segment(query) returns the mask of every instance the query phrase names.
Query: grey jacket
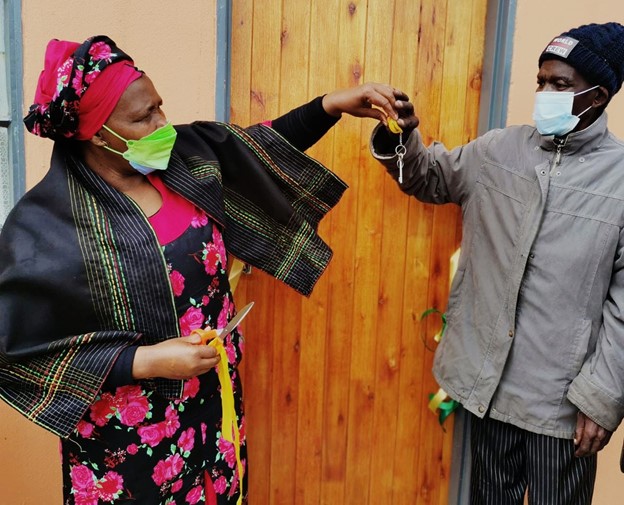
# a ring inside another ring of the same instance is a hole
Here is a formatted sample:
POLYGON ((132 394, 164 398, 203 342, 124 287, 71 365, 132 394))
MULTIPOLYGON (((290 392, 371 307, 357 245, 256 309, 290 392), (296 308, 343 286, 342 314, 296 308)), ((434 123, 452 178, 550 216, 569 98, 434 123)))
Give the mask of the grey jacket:
MULTIPOLYGON (((517 126, 491 131, 466 145, 449 151, 440 142, 424 148, 417 130, 408 138, 402 190, 422 201, 441 204, 451 202, 462 206, 463 232, 458 270, 452 284, 447 311, 448 328, 435 354, 434 375, 441 388, 479 418, 486 415, 536 433, 563 438, 573 438, 578 408, 605 429, 615 430, 624 415, 624 144, 608 132, 606 112, 591 127, 568 136, 566 144, 557 151, 552 137, 543 137, 532 126, 517 126)), ((396 157, 379 152, 376 129, 370 146, 374 156, 397 178, 396 157)))

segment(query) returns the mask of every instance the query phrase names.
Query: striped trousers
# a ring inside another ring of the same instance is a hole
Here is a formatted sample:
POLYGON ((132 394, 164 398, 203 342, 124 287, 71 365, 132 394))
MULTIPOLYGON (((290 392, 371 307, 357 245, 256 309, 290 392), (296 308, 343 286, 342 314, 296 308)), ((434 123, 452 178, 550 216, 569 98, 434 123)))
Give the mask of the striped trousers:
POLYGON ((536 434, 511 425, 487 417, 483 420, 471 414, 471 440, 472 462, 471 489, 470 505, 522 505, 528 488, 528 505, 590 505, 596 475, 597 455, 580 458, 574 456, 575 447, 572 440, 536 434))

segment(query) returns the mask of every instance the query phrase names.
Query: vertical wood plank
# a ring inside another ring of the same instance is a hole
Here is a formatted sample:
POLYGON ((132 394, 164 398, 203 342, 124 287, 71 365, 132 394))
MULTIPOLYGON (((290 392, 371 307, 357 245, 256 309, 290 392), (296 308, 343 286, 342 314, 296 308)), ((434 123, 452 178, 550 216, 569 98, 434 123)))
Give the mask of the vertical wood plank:
MULTIPOLYGON (((246 280, 246 293, 249 299, 259 303, 251 314, 248 328, 253 328, 253 332, 247 332, 247 363, 245 369, 246 386, 251 390, 246 393, 248 448, 250 470, 249 475, 249 493, 255 502, 271 503, 271 469, 268 458, 271 453, 272 417, 279 414, 273 411, 273 337, 275 329, 275 285, 269 277, 256 268, 246 280)), ((249 123, 256 123, 278 116, 279 72, 281 51, 279 33, 281 26, 281 0, 266 0, 261 3, 254 1, 252 16, 252 38, 251 75, 249 92, 250 98, 249 123), (271 16, 262 15, 271 11, 271 16)), ((237 74, 233 69, 232 74, 235 81, 237 74)))
MULTIPOLYGON (((328 332, 329 272, 319 280, 311 297, 303 301, 301 317, 301 353, 299 373, 300 391, 297 422, 295 434, 297 441, 295 478, 296 484, 294 504, 315 505, 321 503, 322 468, 323 464, 324 423, 326 360, 328 332)), ((336 71, 334 62, 335 50, 337 43, 337 31, 326 29, 333 23, 338 7, 338 1, 310 1, 308 14, 307 68, 307 80, 309 99, 333 91, 336 71)), ((333 130, 309 150, 309 154, 326 165, 331 166, 333 151, 333 130)), ((327 239, 330 235, 332 214, 320 224, 319 234, 327 239)), ((294 11, 298 11, 301 4, 292 3, 298 7, 294 11)), ((302 16, 293 11, 294 16, 302 16)))
MULTIPOLYGON (((295 499, 296 479, 298 407, 302 391, 306 389, 306 384, 299 381, 301 334, 301 313, 302 297, 282 284, 275 283, 274 331, 272 336, 273 356, 273 379, 272 384, 273 412, 280 414, 272 416, 271 440, 271 503, 298 503, 295 499)), ((280 43, 280 73, 274 69, 275 86, 278 86, 279 115, 307 101, 307 61, 309 37, 309 6, 285 1, 282 6, 281 24, 278 31, 269 35, 278 39, 280 43), (296 67, 299 71, 293 72, 296 67)), ((273 30, 279 27, 273 26, 273 30)))
MULTIPOLYGON (((397 504, 412 504, 429 503, 429 485, 418 464, 426 439, 430 434, 422 430, 422 426, 432 414, 426 409, 428 389, 423 383, 423 376, 429 377, 431 373, 428 352, 421 338, 426 335, 426 327, 420 323, 421 314, 429 307, 429 291, 433 288, 429 265, 432 257, 439 253, 432 247, 434 208, 410 201, 410 226, 422 225, 425 236, 408 242, 408 257, 417 259, 412 276, 408 274, 405 284, 413 286, 409 289, 411 306, 406 307, 412 329, 405 329, 403 334, 405 365, 401 365, 406 375, 407 394, 413 403, 404 406, 401 419, 406 423, 400 427, 406 453, 399 484, 395 488, 394 499, 397 504), (411 276, 422 281, 417 284, 411 284, 411 276), (414 476, 412 484, 407 484, 410 475, 414 476)), ((418 31, 418 47, 416 67, 416 87, 414 91, 416 111, 421 120, 420 130, 426 144, 438 137, 440 129, 440 112, 442 96, 446 9, 446 1, 430 2, 424 0, 421 4, 420 21, 418 31)))
MULTIPOLYGON (((369 502, 374 503, 381 497, 391 497, 397 485, 397 472, 404 469, 403 459, 396 460, 395 454, 403 455, 403 444, 399 444, 399 404, 404 400, 404 393, 401 387, 401 373, 414 373, 401 367, 401 329, 404 316, 404 282, 406 274, 409 198, 397 191, 396 182, 386 173, 383 178, 383 196, 384 200, 381 255, 381 276, 379 290, 380 302, 378 312, 376 354, 376 402, 371 441, 371 457, 370 476, 369 502)), ((394 7, 392 32, 388 45, 380 45, 391 68, 390 82, 396 87, 410 94, 415 84, 415 68, 418 40, 417 35, 420 12, 420 2, 407 0, 397 0, 394 7)), ((366 170, 383 170, 381 166, 372 166, 366 170)), ((409 486, 414 479, 406 479, 402 482, 409 486)), ((379 33, 382 38, 388 34, 379 33)))
MULTIPOLYGON (((330 239, 335 251, 329 279, 327 345, 325 375, 325 409, 321 495, 321 504, 345 503, 345 493, 346 471, 350 464, 347 454, 347 440, 350 399, 349 395, 351 351, 352 342, 358 342, 360 337, 353 329, 353 317, 356 225, 357 218, 358 172, 360 155, 359 142, 359 119, 344 117, 334 128, 334 156, 331 168, 351 186, 337 207, 332 211, 330 239)), ((365 33, 365 19, 360 10, 362 2, 352 2, 340 0, 338 11, 334 12, 334 19, 323 28, 325 32, 336 25, 338 34, 337 45, 334 52, 336 64, 336 88, 353 87, 360 83, 362 74, 363 44, 365 33)))
POLYGON ((404 288, 403 318, 401 326, 401 346, 399 366, 399 388, 401 395, 397 410, 398 414, 396 449, 394 455, 394 488, 391 503, 401 505, 412 505, 418 503, 419 480, 417 472, 417 459, 422 445, 422 436, 419 430, 421 416, 428 415, 422 385, 423 355, 426 351, 421 338, 420 316, 427 307, 429 272, 430 243, 432 231, 433 208, 411 199, 409 205, 407 232, 407 255, 404 288))
POLYGON ((270 456, 268 463, 270 467, 270 489, 271 503, 294 503, 295 481, 293 470, 295 468, 297 443, 295 426, 297 425, 297 409, 300 393, 298 377, 300 338, 299 332, 294 330, 300 326, 301 302, 297 297, 286 292, 287 288, 276 284, 275 289, 276 305, 273 318, 273 333, 267 345, 272 347, 271 417, 270 456))
POLYGON ((472 6, 470 38, 468 55, 468 74, 467 78, 465 116, 463 131, 463 136, 458 144, 464 144, 476 138, 478 134, 479 108, 480 103, 484 52, 485 36, 484 23, 487 13, 487 2, 477 1, 473 1, 472 6))
POLYGON ((232 3, 232 22, 231 49, 233 61, 231 62, 230 101, 230 108, 231 120, 235 123, 245 126, 250 124, 250 99, 253 45, 252 35, 253 31, 253 14, 254 0, 237 0, 232 3))
MULTIPOLYGON (((367 476, 360 466, 351 463, 357 461, 362 445, 367 445, 362 436, 372 415, 374 396, 370 374, 372 354, 369 350, 372 340, 362 336, 372 334, 364 328, 371 322, 364 311, 371 310, 368 299, 376 294, 369 290, 364 281, 366 273, 363 263, 364 250, 369 239, 377 240, 373 229, 362 230, 362 225, 366 226, 366 219, 362 219, 361 178, 360 166, 362 150, 361 146, 360 121, 345 117, 344 128, 353 127, 352 139, 346 135, 338 140, 341 150, 341 163, 348 163, 351 171, 349 181, 352 185, 354 219, 347 221, 351 228, 346 230, 353 244, 351 251, 353 274, 351 299, 352 303, 351 311, 346 313, 351 316, 351 326, 347 329, 351 347, 349 361, 343 364, 349 371, 349 381, 342 386, 348 393, 348 405, 346 409, 346 435, 342 442, 346 449, 346 463, 343 482, 343 496, 333 496, 329 503, 366 503, 367 493, 367 476), (343 157, 347 148, 350 152, 348 158, 343 157)), ((340 18, 339 63, 339 78, 343 87, 361 84, 364 70, 367 21, 367 2, 361 1, 345 2, 340 18)), ((367 459, 361 463, 366 464, 367 459)))
MULTIPOLYGON (((382 265, 385 266, 385 259, 382 254, 385 201, 383 197, 384 181, 388 175, 368 153, 368 142, 373 125, 364 120, 360 126, 360 143, 362 154, 360 159, 356 248, 354 335, 367 336, 354 342, 351 357, 351 379, 348 448, 349 460, 358 464, 348 466, 345 502, 358 503, 376 503, 374 494, 380 491, 370 487, 374 482, 391 489, 389 482, 382 482, 377 475, 371 480, 370 466, 378 453, 371 449, 386 437, 393 436, 384 430, 375 431, 375 419, 387 409, 377 378, 378 366, 383 366, 392 376, 394 359, 392 355, 392 346, 388 346, 386 338, 389 333, 380 327, 379 316, 385 304, 395 299, 391 293, 379 292, 382 281, 382 265), (389 360, 384 359, 384 353, 377 352, 380 345, 391 352, 389 360)), ((389 16, 394 10, 394 1, 382 2, 368 2, 367 13, 364 76, 363 81, 389 82, 392 47, 392 31, 387 29, 389 16)))

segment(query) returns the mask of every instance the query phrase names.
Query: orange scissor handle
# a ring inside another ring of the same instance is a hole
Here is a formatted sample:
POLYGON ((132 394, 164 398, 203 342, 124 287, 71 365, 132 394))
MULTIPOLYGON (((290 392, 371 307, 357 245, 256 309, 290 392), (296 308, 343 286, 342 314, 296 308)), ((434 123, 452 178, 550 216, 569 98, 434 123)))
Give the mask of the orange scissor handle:
POLYGON ((191 332, 191 334, 198 334, 201 339, 201 345, 205 345, 215 338, 219 337, 219 332, 214 329, 196 329, 191 332))

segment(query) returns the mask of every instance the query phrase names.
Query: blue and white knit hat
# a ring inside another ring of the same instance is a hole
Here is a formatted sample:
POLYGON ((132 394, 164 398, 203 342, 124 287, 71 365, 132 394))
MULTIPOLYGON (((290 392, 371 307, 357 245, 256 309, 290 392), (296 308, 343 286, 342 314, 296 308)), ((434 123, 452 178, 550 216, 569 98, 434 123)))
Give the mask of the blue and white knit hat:
POLYGON ((603 24, 588 24, 567 31, 556 37, 549 43, 541 54, 539 60, 539 66, 544 61, 552 59, 560 59, 574 68, 590 83, 604 86, 609 92, 610 98, 621 88, 624 77, 624 26, 615 22, 610 22, 603 24))

